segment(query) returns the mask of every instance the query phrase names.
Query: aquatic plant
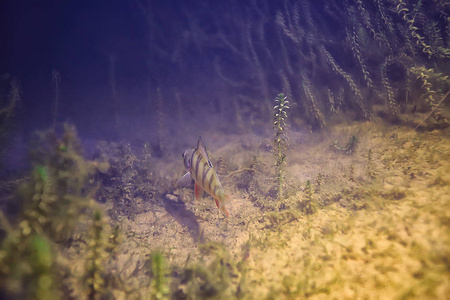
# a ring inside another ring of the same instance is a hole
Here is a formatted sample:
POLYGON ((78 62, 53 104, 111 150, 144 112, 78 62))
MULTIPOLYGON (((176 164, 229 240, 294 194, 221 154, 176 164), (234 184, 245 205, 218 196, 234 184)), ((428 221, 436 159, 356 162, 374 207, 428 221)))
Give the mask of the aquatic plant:
POLYGON ((5 231, 5 236, 0 247, 0 285, 7 295, 14 299, 32 298, 41 299, 58 299, 60 295, 60 290, 66 283, 57 281, 56 277, 65 273, 68 268, 62 249, 71 244, 80 221, 93 205, 94 201, 91 197, 93 189, 87 182, 100 168, 104 171, 108 166, 99 161, 88 161, 83 158, 75 127, 65 124, 63 135, 59 138, 53 130, 42 132, 37 135, 32 154, 33 169, 29 178, 19 189, 19 194, 22 201, 22 211, 17 217, 13 224, 9 224, 6 218, 2 214, 0 220, 5 231))
POLYGON ((331 53, 326 50, 325 47, 321 47, 321 52, 327 62, 335 73, 343 78, 347 83, 353 93, 355 97, 354 99, 360 110, 362 114, 367 119, 369 115, 364 105, 363 100, 362 93, 360 89, 354 80, 351 74, 346 72, 338 65, 336 61, 331 54, 331 53))
POLYGON ((265 223, 267 224, 263 227, 266 229, 270 229, 275 231, 279 230, 279 226, 285 224, 295 221, 298 221, 298 215, 295 211, 288 209, 284 208, 283 210, 279 211, 281 209, 276 209, 273 211, 269 211, 268 213, 264 214, 260 221, 265 223))
POLYGON ((12 121, 14 117, 21 99, 21 93, 19 80, 6 74, 1 77, 0 86, 0 154, 2 154, 11 135, 10 133, 12 129, 12 121))
POLYGON ((274 119, 275 137, 274 141, 276 161, 275 163, 276 167, 276 180, 278 187, 278 200, 281 200, 283 196, 284 172, 284 166, 286 163, 286 148, 287 144, 286 131, 285 133, 286 127, 287 110, 289 109, 287 97, 282 93, 275 98, 274 115, 274 119))
POLYGON ((0 273, 1 281, 7 283, 6 291, 14 298, 19 297, 27 292, 27 297, 46 299, 57 296, 54 282, 57 246, 53 246, 50 241, 62 243, 66 242, 72 234, 82 208, 86 208, 88 200, 84 198, 82 188, 91 172, 95 167, 82 159, 78 151, 76 135, 72 127, 66 126, 62 137, 59 141, 52 132, 45 133, 46 140, 38 139, 35 146, 35 154, 39 153, 33 161, 35 165, 28 181, 20 187, 20 193, 22 200, 23 210, 16 224, 7 226, 9 229, 0 249, 0 273))
MULTIPOLYGON (((335 97, 344 90, 340 109, 355 112, 357 118, 370 119, 373 105, 387 103, 385 109, 389 116, 400 122, 408 120, 399 118, 404 111, 399 97, 410 79, 385 63, 386 56, 395 61, 408 60, 408 68, 423 65, 427 68, 443 66, 441 72, 448 75, 445 65, 450 55, 448 39, 450 28, 448 18, 450 13, 445 1, 412 1, 399 0, 318 2, 311 0, 296 1, 288 0, 270 4, 266 1, 234 2, 224 2, 214 9, 207 5, 193 8, 184 7, 180 12, 172 9, 186 18, 186 24, 166 21, 159 24, 155 20, 159 9, 153 4, 140 0, 142 14, 147 22, 149 33, 149 56, 156 65, 177 64, 178 69, 193 70, 183 57, 198 57, 208 61, 222 85, 239 98, 260 99, 261 116, 272 111, 266 109, 268 97, 273 91, 282 90, 291 102, 306 108, 298 114, 311 125, 317 127, 321 124, 320 111, 326 124, 329 111, 336 111, 333 97, 327 97, 326 93, 335 97), (204 55, 208 49, 220 50, 227 56, 204 55), (209 16, 214 31, 205 25, 205 14, 209 16), (299 74, 306 74, 310 84, 299 78, 299 74), (161 38, 166 42, 164 50, 159 47, 161 38), (167 41, 167 31, 172 36, 167 41), (183 39, 186 43, 175 42, 183 39), (239 68, 231 67, 237 64, 239 68)), ((156 67, 149 70, 157 79, 156 67)), ((245 117, 236 109, 231 114, 236 111, 245 122, 245 117)))
POLYGON ((353 164, 351 164, 349 170, 349 181, 351 182, 355 182, 354 173, 355 173, 355 169, 353 164))
MULTIPOLYGON (((62 296, 58 290, 59 286, 56 276, 55 268, 56 262, 55 249, 46 237, 33 231, 27 224, 22 222, 19 226, 15 227, 8 225, 7 235, 2 241, 0 249, 0 288, 2 296, 9 299, 58 299, 62 296)), ((6 218, 3 218, 2 227, 4 227, 6 218)))
POLYGON ((87 291, 86 292, 88 299, 101 299, 105 293, 105 263, 109 254, 107 253, 108 243, 107 231, 105 228, 106 225, 103 219, 102 212, 98 209, 94 209, 92 216, 92 226, 87 241, 86 270, 83 280, 86 286, 87 291))
POLYGON ((313 191, 312 189, 310 180, 307 180, 304 190, 303 196, 301 200, 299 200, 298 204, 301 211, 307 214, 313 214, 315 211, 315 209, 313 201, 313 191))
POLYGON ((399 121, 400 115, 400 113, 398 105, 394 97, 394 93, 392 87, 392 86, 388 78, 386 70, 386 67, 389 62, 389 58, 387 58, 384 63, 381 67, 381 75, 382 83, 386 91, 387 98, 389 110, 391 114, 395 121, 399 121))
POLYGON ((216 171, 218 175, 225 175, 229 172, 227 172, 228 166, 227 162, 225 159, 224 155, 220 155, 215 165, 216 171))
POLYGON ((214 242, 207 242, 198 246, 201 253, 201 257, 199 261, 187 262, 181 273, 181 279, 177 296, 181 298, 196 299, 200 299, 213 298, 217 299, 234 298, 238 295, 245 298, 246 287, 245 284, 245 271, 246 267, 245 260, 248 256, 248 245, 243 246, 242 252, 233 258, 224 245, 214 242))
POLYGON ((306 74, 302 74, 302 85, 304 93, 309 101, 309 109, 311 116, 311 118, 315 121, 311 121, 314 127, 319 128, 319 129, 325 126, 324 117, 319 108, 317 104, 317 102, 313 93, 311 89, 312 89, 310 81, 306 74))
POLYGON ((428 106, 432 109, 432 113, 437 121, 442 121, 447 122, 442 114, 442 112, 439 107, 440 104, 435 97, 438 94, 442 94, 442 92, 450 88, 450 81, 449 76, 442 73, 436 72, 434 68, 427 69, 423 66, 419 66, 410 68, 411 73, 415 75, 420 84, 423 98, 428 106), (434 84, 435 87, 433 87, 433 82, 434 84))
POLYGON ((122 240, 121 228, 120 228, 119 224, 116 224, 111 230, 110 234, 109 235, 107 252, 113 255, 115 255, 115 252, 117 247, 120 243, 122 240))
POLYGON ((151 255, 150 264, 151 262, 151 299, 169 299, 169 286, 170 284, 168 280, 168 269, 167 264, 164 257, 161 252, 157 251, 151 255))
POLYGON ((352 24, 351 28, 346 30, 351 30, 350 32, 346 31, 347 38, 349 41, 350 46, 353 52, 353 54, 357 61, 362 73, 367 87, 372 88, 374 84, 372 79, 372 75, 370 73, 369 68, 366 63, 364 55, 362 54, 362 50, 360 42, 360 34, 361 33, 357 32, 356 25, 352 24))
POLYGON ((56 127, 57 116, 59 99, 60 95, 60 82, 61 78, 60 77, 60 73, 56 70, 54 69, 52 72, 52 81, 54 84, 54 105, 52 113, 53 117, 53 129, 57 128, 56 127))
POLYGON ((321 187, 322 186, 323 186, 325 180, 324 175, 320 172, 319 172, 316 177, 314 184, 315 188, 315 191, 316 193, 320 191, 321 187))
POLYGON ((167 146, 165 141, 165 137, 168 136, 167 131, 165 127, 165 116, 163 111, 164 107, 164 101, 161 90, 158 86, 156 93, 156 98, 154 103, 156 115, 156 143, 154 146, 154 154, 158 157, 163 156, 167 146))
POLYGON ((117 89, 116 74, 116 59, 115 55, 111 54, 109 57, 109 86, 111 93, 112 106, 113 110, 114 125, 115 133, 118 134, 119 132, 120 127, 120 123, 119 110, 120 110, 119 103, 119 94, 117 89))
POLYGON ((373 154, 371 149, 368 150, 367 159, 367 174, 369 177, 370 178, 375 178, 376 174, 376 172, 374 166, 373 158, 373 154))
POLYGON ((331 144, 331 148, 336 151, 345 154, 352 154, 356 150, 358 143, 358 139, 356 136, 352 135, 349 138, 348 142, 344 145, 339 144, 337 141, 331 144))
POLYGON ((112 208, 108 214, 114 219, 124 216, 132 219, 138 214, 149 210, 156 201, 160 201, 158 195, 164 192, 167 187, 168 183, 163 182, 159 183, 154 172, 152 157, 152 153, 149 146, 145 144, 142 150, 141 155, 135 154, 129 143, 110 143, 102 142, 99 146, 100 156, 103 160, 107 161, 110 167, 107 171, 99 174, 98 180, 102 182, 99 191, 99 196, 102 201, 110 201, 112 208), (143 202, 141 206, 137 204, 143 202))
POLYGON ((431 46, 426 43, 424 38, 419 32, 419 28, 415 24, 415 16, 411 14, 406 4, 403 0, 396 0, 396 8, 397 12, 406 23, 408 33, 415 42, 417 46, 419 46, 424 54, 426 54, 430 59, 433 54, 431 46))
POLYGON ((115 276, 114 268, 117 257, 117 249, 122 240, 120 227, 117 223, 112 229, 104 215, 103 209, 99 206, 93 204, 90 217, 90 223, 87 236, 84 238, 87 246, 85 250, 84 262, 85 268, 81 280, 84 288, 81 293, 86 295, 88 299, 103 299, 108 296, 112 287, 118 280, 115 276))
POLYGON ((59 138, 53 130, 38 132, 31 154, 34 168, 30 180, 22 185, 19 190, 23 204, 23 217, 36 232, 48 234, 54 241, 65 242, 70 238, 82 212, 89 205, 94 188, 86 186, 89 179, 100 170, 105 171, 108 167, 108 163, 97 161, 89 161, 84 158, 75 127, 65 123, 63 135, 59 138))
MULTIPOLYGON (((440 100, 432 111, 427 115, 425 117, 415 128, 416 131, 419 127, 426 125, 425 124, 424 122, 428 120, 439 108, 442 103, 446 100, 450 93, 450 89, 444 96, 442 96, 440 100)), ((445 126, 448 122, 446 118, 441 118, 438 120, 443 121, 443 123, 445 126)))

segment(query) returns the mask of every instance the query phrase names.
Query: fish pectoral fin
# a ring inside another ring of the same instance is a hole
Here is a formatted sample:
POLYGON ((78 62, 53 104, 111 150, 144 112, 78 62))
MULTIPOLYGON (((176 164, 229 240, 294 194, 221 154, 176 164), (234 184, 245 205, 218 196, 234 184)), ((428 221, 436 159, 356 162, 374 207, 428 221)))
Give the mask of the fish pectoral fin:
POLYGON ((214 198, 217 208, 219 208, 219 201, 215 198, 214 198))
POLYGON ((181 178, 177 180, 176 185, 179 187, 188 187, 190 186, 192 182, 192 178, 191 177, 190 172, 187 172, 186 174, 181 177, 181 178))
POLYGON ((196 183, 195 182, 194 191, 196 200, 201 200, 199 199, 203 198, 203 196, 205 191, 196 183))

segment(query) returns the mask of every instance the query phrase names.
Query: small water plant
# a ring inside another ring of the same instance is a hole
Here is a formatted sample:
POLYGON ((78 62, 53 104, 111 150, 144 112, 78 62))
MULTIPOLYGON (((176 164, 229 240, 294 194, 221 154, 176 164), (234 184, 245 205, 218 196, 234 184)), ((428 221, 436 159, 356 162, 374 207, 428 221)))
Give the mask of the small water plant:
POLYGON ((356 136, 352 135, 351 137, 350 135, 348 142, 344 145, 340 145, 336 140, 335 142, 331 144, 331 148, 336 151, 348 155, 354 153, 355 149, 356 150, 358 142, 358 138, 356 136))
POLYGON ((275 165, 276 167, 276 179, 278 186, 278 200, 281 200, 283 193, 284 171, 284 164, 285 166, 287 140, 285 131, 286 127, 287 110, 289 109, 287 98, 282 92, 275 98, 274 115, 274 119, 275 137, 274 141, 276 161, 275 165))
POLYGON ((151 255, 151 276, 152 274, 151 283, 151 295, 152 295, 151 299, 169 299, 169 285, 167 277, 168 273, 168 270, 165 258, 164 257, 161 252, 157 251, 151 255))
POLYGON ((181 280, 178 286, 177 299, 233 299, 240 298, 247 299, 247 295, 246 272, 247 268, 246 263, 249 253, 249 244, 244 245, 241 253, 233 256, 226 248, 223 244, 211 241, 198 245, 201 256, 198 261, 186 261, 186 264, 181 272, 181 280))
POLYGON ((87 289, 86 291, 88 299, 101 299, 105 294, 105 284, 104 275, 105 271, 104 266, 109 253, 106 250, 108 246, 108 241, 105 228, 106 225, 103 219, 102 212, 98 209, 93 210, 92 219, 93 222, 88 241, 88 250, 86 262, 86 273, 84 279, 87 289))
POLYGON ((82 152, 81 144, 74 126, 65 124, 63 134, 59 137, 54 130, 39 132, 36 139, 31 153, 33 169, 30 179, 19 188, 19 193, 23 207, 23 217, 37 233, 46 233, 53 241, 64 244, 69 241, 79 221, 80 216, 92 200, 95 189, 89 185, 89 181, 100 169, 104 171, 108 168, 108 164, 100 161, 90 161, 85 159, 82 152))
POLYGON ((324 183, 324 175, 320 172, 319 172, 316 177, 314 187, 315 185, 315 191, 316 193, 319 192, 321 187, 324 183))
POLYGON ((0 210, 0 223, 1 233, 6 235, 2 240, 0 244, 0 296, 4 299, 59 299, 61 296, 58 290, 59 284, 56 279, 56 274, 55 269, 56 259, 55 250, 49 239, 32 228, 28 222, 23 221, 18 224, 10 224, 3 213, 0 210))
POLYGON ((373 178, 372 179, 376 177, 376 172, 374 168, 373 155, 372 150, 370 149, 368 150, 367 161, 367 176, 368 174, 369 178, 373 178))
POLYGON ((307 214, 313 214, 315 210, 314 206, 313 205, 313 191, 312 189, 310 180, 307 180, 306 185, 304 189, 304 194, 302 198, 299 203, 299 208, 300 206, 301 211, 307 214))
POLYGON ((20 83, 16 78, 12 78, 8 75, 4 75, 0 77, 0 155, 2 155, 5 149, 8 142, 13 136, 12 132, 13 124, 14 117, 17 112, 21 99, 21 94, 20 83))
POLYGON ((58 106, 60 95, 60 72, 54 69, 52 72, 52 81, 54 84, 54 105, 52 114, 53 118, 53 129, 57 128, 56 127, 57 118, 58 106))
POLYGON ((108 213, 113 220, 126 216, 127 218, 132 219, 138 214, 147 210, 159 199, 157 195, 165 189, 164 183, 156 184, 157 178, 154 174, 154 165, 152 156, 151 147, 145 144, 140 155, 134 151, 129 143, 113 143, 101 142, 98 147, 102 159, 108 162, 110 168, 105 172, 100 173, 98 179, 101 183, 99 190, 99 197, 102 202, 110 201, 112 205, 108 213), (143 198, 148 200, 144 204, 140 204, 143 198))
POLYGON ((349 176, 349 181, 351 182, 355 182, 355 175, 354 177, 355 172, 354 165, 352 164, 350 165, 349 176))
MULTIPOLYGON (((73 244, 80 224, 86 214, 92 207, 95 202, 92 198, 95 190, 90 184, 90 179, 101 169, 108 168, 103 162, 86 160, 82 154, 81 145, 76 133, 75 127, 65 124, 63 133, 60 137, 54 130, 42 132, 37 136, 32 153, 32 171, 30 175, 19 187, 17 199, 21 206, 21 212, 9 221, 4 214, 0 212, 0 298, 17 299, 61 299, 63 290, 72 289, 71 281, 75 276, 66 276, 70 271, 65 250, 73 244)), ((92 245, 90 239, 86 244, 92 245)))

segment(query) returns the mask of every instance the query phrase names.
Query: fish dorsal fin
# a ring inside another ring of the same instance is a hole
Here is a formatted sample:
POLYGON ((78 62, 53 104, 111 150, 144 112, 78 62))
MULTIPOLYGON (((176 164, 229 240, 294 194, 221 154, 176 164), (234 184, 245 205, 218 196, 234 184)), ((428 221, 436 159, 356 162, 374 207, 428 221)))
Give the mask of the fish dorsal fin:
POLYGON ((213 167, 211 162, 208 156, 208 154, 204 145, 202 141, 201 135, 198 140, 197 149, 200 153, 201 154, 206 158, 210 167, 213 167))

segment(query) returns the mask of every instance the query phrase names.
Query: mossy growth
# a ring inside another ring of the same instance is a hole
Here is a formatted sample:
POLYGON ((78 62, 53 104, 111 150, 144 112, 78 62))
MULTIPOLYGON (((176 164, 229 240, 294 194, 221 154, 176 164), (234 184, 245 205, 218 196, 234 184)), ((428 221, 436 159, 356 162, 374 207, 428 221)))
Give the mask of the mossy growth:
POLYGON ((283 196, 284 172, 284 166, 286 163, 286 149, 287 145, 286 128, 287 111, 289 108, 287 98, 282 92, 275 98, 274 115, 274 119, 275 137, 274 141, 276 161, 276 180, 278 187, 278 200, 281 200, 283 196))

